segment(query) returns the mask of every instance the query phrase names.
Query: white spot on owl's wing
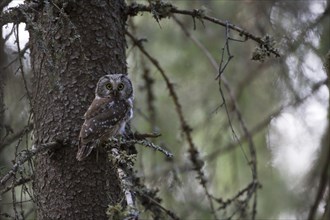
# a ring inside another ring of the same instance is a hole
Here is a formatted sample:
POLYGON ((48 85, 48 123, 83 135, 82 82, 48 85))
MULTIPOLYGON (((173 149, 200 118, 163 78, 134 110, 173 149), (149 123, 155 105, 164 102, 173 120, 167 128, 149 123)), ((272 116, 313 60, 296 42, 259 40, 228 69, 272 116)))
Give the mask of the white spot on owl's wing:
POLYGON ((133 97, 130 98, 126 100, 128 101, 128 102, 131 107, 133 107, 133 97))
POLYGON ((130 106, 130 109, 129 116, 128 120, 132 119, 133 115, 133 97, 132 97, 127 100, 130 106))
POLYGON ((122 135, 126 132, 125 131, 126 122, 122 122, 120 125, 120 127, 118 132, 121 136, 122 135))

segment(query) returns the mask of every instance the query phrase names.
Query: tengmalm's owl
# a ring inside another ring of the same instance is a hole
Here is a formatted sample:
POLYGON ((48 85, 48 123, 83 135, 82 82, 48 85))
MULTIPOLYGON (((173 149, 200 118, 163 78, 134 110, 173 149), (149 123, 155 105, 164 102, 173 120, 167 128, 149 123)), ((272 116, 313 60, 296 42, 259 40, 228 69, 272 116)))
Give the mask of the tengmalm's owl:
POLYGON ((112 74, 110 75, 105 75, 99 79, 95 92, 95 97, 84 116, 85 120, 80 131, 78 151, 76 157, 80 161, 86 158, 98 144, 103 142, 109 138, 114 137, 117 135, 123 135, 126 123, 133 117, 133 92, 132 83, 126 75, 122 74, 112 74))

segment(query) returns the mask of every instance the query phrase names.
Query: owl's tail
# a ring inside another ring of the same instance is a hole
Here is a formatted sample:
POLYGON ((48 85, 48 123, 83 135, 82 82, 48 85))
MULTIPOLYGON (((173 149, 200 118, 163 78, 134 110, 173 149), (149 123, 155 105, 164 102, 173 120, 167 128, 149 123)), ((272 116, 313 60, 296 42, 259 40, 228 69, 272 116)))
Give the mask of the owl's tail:
POLYGON ((84 160, 85 158, 89 156, 92 151, 94 147, 95 146, 91 143, 83 144, 82 145, 80 141, 79 140, 78 151, 76 157, 77 160, 80 161, 84 160))

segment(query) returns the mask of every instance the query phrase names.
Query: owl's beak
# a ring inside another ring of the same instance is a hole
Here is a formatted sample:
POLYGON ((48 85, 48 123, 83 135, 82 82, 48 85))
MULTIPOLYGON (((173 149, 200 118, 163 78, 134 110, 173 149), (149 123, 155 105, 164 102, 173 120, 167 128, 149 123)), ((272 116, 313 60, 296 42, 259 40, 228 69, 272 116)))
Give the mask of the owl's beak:
POLYGON ((117 96, 117 90, 114 90, 112 91, 114 96, 117 96))

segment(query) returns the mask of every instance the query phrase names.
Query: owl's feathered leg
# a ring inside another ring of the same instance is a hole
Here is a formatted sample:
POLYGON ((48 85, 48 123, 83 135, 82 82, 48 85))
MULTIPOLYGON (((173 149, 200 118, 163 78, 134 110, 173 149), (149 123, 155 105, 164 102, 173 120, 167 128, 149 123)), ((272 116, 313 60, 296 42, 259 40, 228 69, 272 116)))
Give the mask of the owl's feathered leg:
POLYGON ((78 151, 76 157, 77 160, 80 161, 84 160, 85 158, 89 156, 93 149, 95 145, 92 143, 88 143, 84 145, 80 143, 79 144, 78 151))

